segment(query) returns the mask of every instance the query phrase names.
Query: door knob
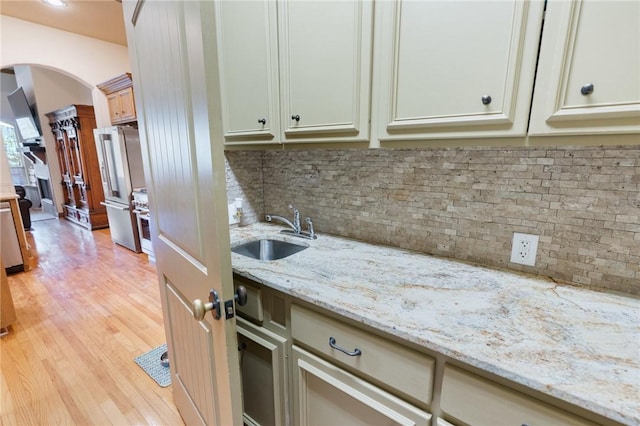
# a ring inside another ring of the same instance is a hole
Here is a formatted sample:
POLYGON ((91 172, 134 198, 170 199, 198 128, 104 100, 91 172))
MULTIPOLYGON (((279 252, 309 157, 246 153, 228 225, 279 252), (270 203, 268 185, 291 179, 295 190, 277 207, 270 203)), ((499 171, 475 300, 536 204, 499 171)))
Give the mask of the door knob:
POLYGON ((243 286, 238 286, 235 291, 235 298, 236 304, 240 305, 238 306, 243 306, 247 303, 247 299, 248 295, 246 288, 243 286))
POLYGON ((200 299, 193 300, 192 307, 194 319, 200 321, 205 318, 206 312, 211 311, 213 315, 214 319, 219 320, 221 316, 221 312, 220 301, 217 291, 211 288, 209 296, 209 302, 205 303, 200 299))

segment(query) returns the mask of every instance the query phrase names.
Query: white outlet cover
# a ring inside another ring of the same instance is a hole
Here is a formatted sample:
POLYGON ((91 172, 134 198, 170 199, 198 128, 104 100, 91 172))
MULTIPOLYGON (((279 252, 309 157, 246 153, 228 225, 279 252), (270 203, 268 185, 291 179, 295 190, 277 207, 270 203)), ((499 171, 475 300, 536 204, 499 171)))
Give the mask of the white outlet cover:
POLYGON ((228 204, 228 208, 229 224, 231 225, 240 223, 239 222, 237 214, 236 216, 237 210, 234 203, 230 203, 232 204, 228 204))
POLYGON ((535 262, 536 258, 539 236, 530 234, 514 233, 512 243, 512 249, 510 262, 513 263, 531 266, 535 266, 535 262))

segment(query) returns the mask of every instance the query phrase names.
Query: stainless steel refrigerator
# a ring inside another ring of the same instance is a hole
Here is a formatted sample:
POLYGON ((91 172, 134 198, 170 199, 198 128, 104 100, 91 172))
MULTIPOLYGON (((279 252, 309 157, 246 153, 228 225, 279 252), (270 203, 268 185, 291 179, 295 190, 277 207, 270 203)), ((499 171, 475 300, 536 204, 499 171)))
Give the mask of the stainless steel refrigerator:
POLYGON ((141 249, 136 219, 132 202, 132 189, 145 186, 140 141, 137 129, 129 126, 114 126, 109 128, 94 129, 94 133, 105 199, 104 205, 106 206, 111 236, 114 242, 139 253, 141 249))

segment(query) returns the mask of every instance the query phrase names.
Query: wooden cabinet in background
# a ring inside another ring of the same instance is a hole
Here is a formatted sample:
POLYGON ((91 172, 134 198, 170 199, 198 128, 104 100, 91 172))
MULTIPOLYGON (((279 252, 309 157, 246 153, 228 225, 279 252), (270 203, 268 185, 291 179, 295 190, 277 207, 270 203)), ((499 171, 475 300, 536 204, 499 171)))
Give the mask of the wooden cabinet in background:
POLYGON ((136 120, 136 114, 133 95, 133 88, 131 87, 107 96, 110 114, 110 119, 112 124, 134 121, 136 120))
POLYGON ((137 120, 131 75, 130 73, 126 73, 96 86, 106 94, 109 108, 110 120, 112 125, 129 123, 137 120))
POLYGON ((55 137, 56 151, 60 167, 64 198, 63 207, 65 218, 91 230, 108 227, 106 208, 102 205, 104 198, 93 130, 96 126, 95 114, 92 106, 82 105, 72 105, 46 114, 49 119, 49 124, 55 137))

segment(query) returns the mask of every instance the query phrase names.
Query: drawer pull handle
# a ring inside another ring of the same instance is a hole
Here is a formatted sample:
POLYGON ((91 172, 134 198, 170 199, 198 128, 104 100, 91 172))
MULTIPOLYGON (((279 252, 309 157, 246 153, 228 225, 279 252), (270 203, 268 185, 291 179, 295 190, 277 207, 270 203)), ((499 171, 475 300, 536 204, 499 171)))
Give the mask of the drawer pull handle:
POLYGON ((344 353, 345 354, 349 356, 360 356, 362 353, 360 349, 356 348, 355 347, 354 351, 349 351, 345 349, 340 347, 336 345, 336 340, 334 337, 330 337, 329 340, 329 344, 332 348, 344 353))

